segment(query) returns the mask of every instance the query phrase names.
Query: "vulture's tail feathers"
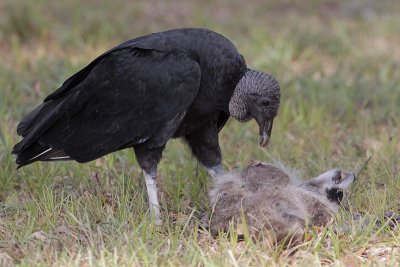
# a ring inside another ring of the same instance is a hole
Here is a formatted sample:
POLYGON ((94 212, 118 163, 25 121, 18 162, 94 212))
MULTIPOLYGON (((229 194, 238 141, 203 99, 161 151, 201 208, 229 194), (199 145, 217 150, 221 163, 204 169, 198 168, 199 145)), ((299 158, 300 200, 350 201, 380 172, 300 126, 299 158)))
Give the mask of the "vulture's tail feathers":
POLYGON ((33 135, 40 135, 46 130, 58 119, 63 115, 67 108, 77 97, 77 92, 76 94, 72 94, 60 99, 52 100, 43 103, 36 108, 23 118, 17 127, 17 134, 26 138, 29 138, 33 135))
POLYGON ((36 142, 30 146, 17 156, 16 162, 18 165, 17 169, 36 161, 52 161, 67 160, 71 160, 70 156, 66 155, 64 151, 60 149, 54 149, 50 147, 41 145, 37 142, 36 142))
POLYGON ((40 142, 40 138, 66 111, 69 106, 73 106, 78 96, 78 91, 59 99, 51 100, 43 103, 23 118, 19 125, 17 127, 17 134, 25 137, 19 143, 14 146, 12 153, 17 155, 16 163, 18 164, 18 168, 36 161, 57 160, 66 160, 71 159, 65 153, 64 151, 51 148, 50 146, 40 142))

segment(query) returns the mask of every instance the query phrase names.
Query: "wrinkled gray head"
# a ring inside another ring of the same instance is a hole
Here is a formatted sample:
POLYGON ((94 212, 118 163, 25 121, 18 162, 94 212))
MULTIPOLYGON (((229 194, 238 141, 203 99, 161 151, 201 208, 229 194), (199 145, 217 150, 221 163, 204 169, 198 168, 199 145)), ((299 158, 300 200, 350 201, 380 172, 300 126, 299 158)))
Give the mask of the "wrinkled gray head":
POLYGON ((305 188, 318 194, 322 195, 332 202, 338 204, 342 199, 344 195, 344 190, 348 187, 354 182, 356 178, 353 173, 346 173, 341 171, 341 170, 337 168, 328 171, 320 175, 301 185, 301 187, 305 188))
POLYGON ((248 69, 237 85, 229 104, 229 111, 231 116, 240 121, 247 121, 253 118, 256 120, 260 128, 260 145, 263 146, 267 145, 270 139, 274 119, 278 111, 280 100, 280 88, 278 82, 273 77, 266 73, 248 69))

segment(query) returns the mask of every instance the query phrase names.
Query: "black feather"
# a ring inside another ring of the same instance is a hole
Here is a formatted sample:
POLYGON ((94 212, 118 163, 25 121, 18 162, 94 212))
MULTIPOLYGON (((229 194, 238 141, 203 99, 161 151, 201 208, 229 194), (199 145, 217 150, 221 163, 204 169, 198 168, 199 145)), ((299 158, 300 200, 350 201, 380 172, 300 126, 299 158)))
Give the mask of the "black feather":
POLYGON ((67 155, 66 155, 64 151, 60 149, 59 150, 53 149, 47 146, 40 145, 40 144, 36 142, 36 143, 32 144, 28 149, 24 150, 24 153, 20 153, 17 158, 16 162, 18 165, 17 169, 34 162, 37 161, 51 161, 68 160, 72 159, 67 155))

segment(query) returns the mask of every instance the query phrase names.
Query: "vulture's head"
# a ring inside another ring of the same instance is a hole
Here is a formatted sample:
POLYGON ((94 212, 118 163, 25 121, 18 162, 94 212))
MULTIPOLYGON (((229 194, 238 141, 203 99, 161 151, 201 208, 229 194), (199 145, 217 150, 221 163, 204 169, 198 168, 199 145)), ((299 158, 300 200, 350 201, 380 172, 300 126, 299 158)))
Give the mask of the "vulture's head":
POLYGON ((247 121, 253 118, 257 121, 260 129, 260 146, 266 146, 269 142, 273 125, 273 121, 278 111, 280 100, 280 88, 278 83, 271 75, 261 72, 248 69, 237 85, 229 104, 229 111, 231 116, 240 121, 247 121))

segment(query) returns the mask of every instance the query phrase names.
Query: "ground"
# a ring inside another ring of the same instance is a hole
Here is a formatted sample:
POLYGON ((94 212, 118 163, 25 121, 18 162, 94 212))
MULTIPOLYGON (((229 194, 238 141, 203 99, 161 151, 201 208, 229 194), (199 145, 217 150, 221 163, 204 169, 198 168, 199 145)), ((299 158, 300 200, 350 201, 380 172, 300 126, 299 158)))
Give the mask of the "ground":
POLYGON ((174 1, 53 1, 5 0, 0 3, 0 265, 109 266, 144 266, 148 265, 189 266, 240 266, 329 265, 354 266, 362 263, 397 265, 400 260, 400 231, 387 226, 370 223, 362 230, 351 220, 348 233, 334 233, 332 226, 309 230, 302 245, 292 249, 271 246, 266 242, 248 240, 239 242, 234 235, 212 238, 207 230, 199 230, 197 219, 201 213, 208 210, 206 193, 210 180, 182 142, 176 139, 167 144, 158 179, 165 223, 160 227, 155 226, 148 213, 144 183, 132 150, 121 151, 87 164, 68 163, 36 163, 18 170, 10 153, 13 146, 20 139, 16 134, 16 126, 20 119, 66 79, 108 48, 135 36, 177 27, 205 27, 218 31, 232 40, 244 56, 250 67, 271 73, 279 80, 282 89, 281 106, 275 122, 270 145, 265 149, 259 148, 256 122, 240 123, 231 119, 220 135, 225 170, 232 170, 244 166, 252 159, 267 161, 278 159, 302 171, 305 178, 316 175, 332 167, 339 167, 347 171, 361 172, 336 223, 340 223, 354 213, 373 218, 382 216, 385 211, 400 211, 400 113, 400 1, 360 1, 306 0, 264 1, 259 0, 239 1, 174 1))

